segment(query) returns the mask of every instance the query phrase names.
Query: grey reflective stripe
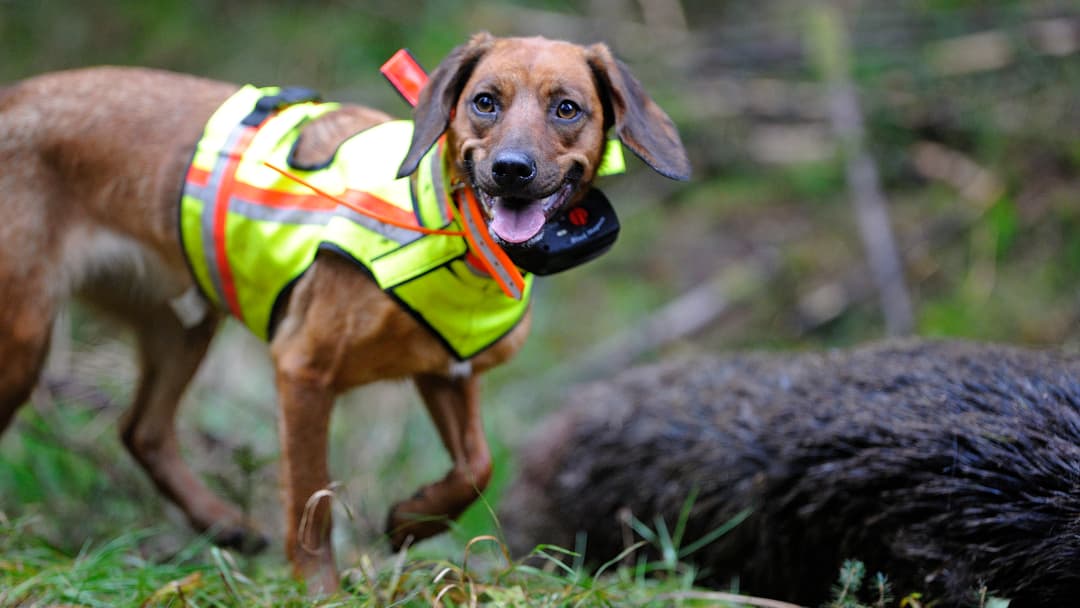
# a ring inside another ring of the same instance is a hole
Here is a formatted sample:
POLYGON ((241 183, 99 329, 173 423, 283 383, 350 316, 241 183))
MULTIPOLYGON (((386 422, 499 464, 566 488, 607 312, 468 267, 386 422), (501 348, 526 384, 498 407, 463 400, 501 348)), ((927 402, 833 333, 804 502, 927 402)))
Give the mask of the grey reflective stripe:
POLYGON ((431 176, 436 205, 442 225, 448 224, 451 218, 447 217, 447 208, 446 203, 448 199, 444 186, 442 171, 442 156, 441 149, 434 153, 428 154, 429 162, 431 166, 431 176))
POLYGON ((283 208, 273 207, 233 196, 229 201, 229 212, 256 221, 264 221, 292 225, 325 225, 335 217, 341 217, 366 229, 401 245, 408 244, 422 237, 421 233, 385 224, 367 216, 362 215, 340 205, 332 210, 308 210, 296 208, 283 208))
POLYGON ((223 147, 218 153, 218 157, 205 186, 200 187, 187 183, 187 193, 203 202, 201 218, 202 245, 206 268, 217 300, 224 304, 225 300, 216 252, 214 237, 214 221, 218 194, 223 176, 236 142, 248 127, 240 124, 230 132, 223 147))
POLYGON ((502 265, 489 247, 487 241, 479 236, 481 230, 487 230, 486 226, 476 226, 472 218, 472 214, 468 213, 464 208, 461 212, 467 230, 471 232, 474 236, 473 240, 479 249, 476 253, 484 258, 490 267, 499 277, 514 298, 520 300, 522 297, 522 293, 512 279, 506 268, 502 265))
POLYGON ((236 214, 252 220, 297 225, 325 225, 329 220, 337 215, 333 210, 322 211, 318 210, 309 210, 294 208, 277 208, 233 196, 229 200, 229 212, 236 214))
POLYGON ((383 223, 373 218, 365 216, 343 206, 339 206, 336 214, 348 220, 401 245, 409 244, 425 236, 423 233, 398 227, 383 223))

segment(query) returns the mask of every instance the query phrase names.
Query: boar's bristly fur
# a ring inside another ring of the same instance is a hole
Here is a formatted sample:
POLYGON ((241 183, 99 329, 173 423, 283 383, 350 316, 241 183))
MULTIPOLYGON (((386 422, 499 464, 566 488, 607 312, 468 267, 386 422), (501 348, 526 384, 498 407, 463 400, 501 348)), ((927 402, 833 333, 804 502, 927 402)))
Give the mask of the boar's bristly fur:
POLYGON ((735 529, 687 558, 703 569, 705 581, 726 586, 736 575, 744 591, 813 605, 825 600, 844 558, 862 559, 868 572, 886 572, 898 597, 920 590, 948 605, 967 605, 979 587, 1012 600, 1011 607, 1075 605, 1080 599, 1080 357, 1054 352, 969 343, 912 340, 816 354, 709 356, 628 370, 613 380, 582 386, 524 450, 519 477, 504 500, 501 517, 512 549, 525 553, 541 542, 573 548, 579 531, 587 534, 586 557, 595 564, 616 556, 627 543, 626 513, 649 525, 660 515, 672 529, 691 494, 695 496, 682 545, 686 546, 748 508, 752 514, 735 529))

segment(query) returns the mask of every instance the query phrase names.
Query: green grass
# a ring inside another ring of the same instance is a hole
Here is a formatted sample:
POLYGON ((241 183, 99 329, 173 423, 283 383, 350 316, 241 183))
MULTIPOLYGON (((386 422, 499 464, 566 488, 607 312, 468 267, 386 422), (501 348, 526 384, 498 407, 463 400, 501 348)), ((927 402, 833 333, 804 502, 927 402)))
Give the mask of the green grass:
MULTIPOLYGON (((279 607, 388 606, 611 607, 615 606, 674 607, 718 606, 723 607, 765 606, 795 608, 790 604, 728 592, 707 591, 693 586, 698 571, 678 560, 692 553, 697 543, 680 550, 678 524, 673 537, 662 524, 653 531, 636 521, 633 528, 646 538, 593 571, 584 570, 573 552, 557 547, 539 546, 528 557, 513 562, 496 536, 479 536, 467 542, 456 559, 407 559, 403 553, 376 565, 368 555, 342 573, 342 591, 329 596, 309 597, 302 584, 291 577, 284 566, 251 568, 230 553, 198 540, 167 559, 148 559, 142 543, 154 535, 154 530, 127 532, 101 544, 86 544, 75 552, 66 552, 42 540, 33 530, 38 521, 29 517, 14 521, 0 520, 0 606, 171 607, 279 607), (652 562, 635 555, 646 544, 657 544, 663 558, 652 562)), ((863 563, 848 559, 841 568, 829 602, 822 608, 922 608, 934 605, 918 592, 895 599, 888 578, 880 572, 868 577, 863 563)), ((978 590, 975 608, 1007 608, 1009 602, 978 590)), ((742 521, 738 516, 713 536, 725 533, 742 521)))
MULTIPOLYGON (((44 606, 58 604, 93 607, 140 606, 499 606, 683 606, 716 605, 714 596, 693 588, 694 570, 678 563, 638 561, 631 566, 622 565, 623 558, 632 558, 633 549, 591 574, 562 562, 569 552, 555 547, 538 547, 533 556, 534 565, 509 560, 496 537, 480 536, 466 543, 457 559, 405 559, 403 554, 376 564, 367 556, 343 571, 343 591, 333 596, 315 599, 306 596, 302 585, 291 578, 283 564, 268 568, 244 568, 234 555, 198 540, 166 559, 149 559, 142 544, 154 535, 154 530, 127 532, 101 544, 89 543, 74 552, 64 551, 42 540, 33 530, 40 520, 29 517, 14 521, 0 520, 0 606, 44 606)), ((720 604, 738 606, 738 602, 720 604)))

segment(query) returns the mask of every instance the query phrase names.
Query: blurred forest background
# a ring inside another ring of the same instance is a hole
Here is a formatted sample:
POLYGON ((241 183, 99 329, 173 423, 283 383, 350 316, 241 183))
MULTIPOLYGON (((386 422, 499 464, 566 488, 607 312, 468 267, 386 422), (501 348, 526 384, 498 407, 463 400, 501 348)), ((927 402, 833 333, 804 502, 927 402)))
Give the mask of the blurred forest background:
MULTIPOLYGON (((408 110, 377 69, 398 47, 407 46, 428 70, 473 31, 608 42, 679 125, 695 168, 692 182, 670 183, 634 159, 627 174, 600 183, 619 211, 624 231, 612 252, 587 266, 538 282, 534 331, 521 355, 485 379, 486 424, 498 463, 491 503, 513 471, 512 450, 575 383, 678 350, 803 349, 852 344, 899 332, 1078 348, 1080 337, 1080 5, 1074 1, 851 0, 828 3, 796 0, 619 0, 516 2, 422 1, 0 0, 0 83, 45 71, 104 63, 154 66, 238 82, 308 85, 327 98, 369 104, 403 116, 408 110)), ((194 536, 122 451, 114 429, 132 389, 133 365, 125 335, 73 306, 60 322, 47 383, 0 442, 0 514, 40 515, 33 532, 70 551, 130 529, 158 526, 145 550, 170 552, 194 536)), ((222 491, 255 513, 269 533, 281 533, 276 481, 275 408, 267 356, 262 345, 232 323, 220 334, 183 411, 183 439, 189 459, 222 491)), ((336 533, 344 568, 366 553, 385 560, 388 549, 379 541, 387 506, 444 473, 449 463, 410 385, 392 383, 358 390, 340 402, 333 426, 332 468, 352 517, 340 509, 336 533)), ((496 528, 486 507, 473 508, 452 535, 415 547, 414 554, 459 552, 464 540, 496 528)), ((278 549, 259 559, 282 563, 278 549)))

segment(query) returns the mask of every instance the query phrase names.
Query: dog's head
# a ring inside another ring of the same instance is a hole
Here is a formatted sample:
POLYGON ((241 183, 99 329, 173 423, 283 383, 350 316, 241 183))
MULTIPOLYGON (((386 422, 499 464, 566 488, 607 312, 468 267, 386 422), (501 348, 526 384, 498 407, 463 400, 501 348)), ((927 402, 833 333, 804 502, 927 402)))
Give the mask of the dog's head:
POLYGON ((684 147, 670 118, 656 105, 622 63, 616 60, 604 44, 585 46, 539 38, 497 38, 480 33, 465 44, 454 49, 432 74, 414 111, 415 127, 411 147, 399 170, 399 177, 414 173, 422 157, 444 132, 454 177, 472 186, 484 209, 492 235, 503 245, 526 247, 537 238, 545 223, 559 212, 578 202, 588 189, 604 154, 606 132, 613 126, 621 142, 659 173, 673 179, 688 180, 690 168, 684 147))

